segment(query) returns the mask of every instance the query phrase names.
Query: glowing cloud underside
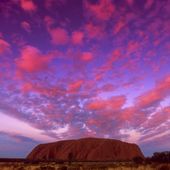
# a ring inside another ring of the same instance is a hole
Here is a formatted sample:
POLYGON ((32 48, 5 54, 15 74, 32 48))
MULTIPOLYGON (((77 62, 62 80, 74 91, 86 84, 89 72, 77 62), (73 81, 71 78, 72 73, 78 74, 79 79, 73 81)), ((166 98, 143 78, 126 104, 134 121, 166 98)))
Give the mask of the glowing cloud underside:
POLYGON ((42 0, 41 2, 34 0, 24 0, 12 1, 8 0, 6 1, 0 1, 0 26, 0 143, 3 147, 0 150, 0 157, 23 156, 27 154, 29 149, 39 143, 57 141, 57 140, 87 137, 97 137, 114 138, 139 144, 146 155, 148 155, 155 151, 162 151, 170 148, 170 59, 170 36, 169 32, 170 28, 170 0, 140 0, 136 1, 128 0, 57 0, 42 0), (21 145, 23 142, 27 146, 25 150, 21 145))

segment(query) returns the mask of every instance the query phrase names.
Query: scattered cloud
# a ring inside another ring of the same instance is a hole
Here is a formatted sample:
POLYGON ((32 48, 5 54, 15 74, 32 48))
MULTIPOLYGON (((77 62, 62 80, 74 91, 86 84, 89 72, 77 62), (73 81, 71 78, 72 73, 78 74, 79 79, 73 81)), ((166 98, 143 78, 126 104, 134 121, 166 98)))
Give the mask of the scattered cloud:
POLYGON ((22 9, 28 12, 33 12, 37 10, 37 7, 33 1, 34 0, 20 0, 20 5, 22 9))
POLYGON ((6 52, 10 51, 10 44, 4 40, 2 39, 0 39, 0 55, 4 54, 6 52))
POLYGON ((115 7, 113 3, 109 0, 99 0, 98 3, 93 4, 88 1, 85 1, 85 6, 86 10, 88 10, 91 15, 95 17, 95 18, 100 20, 105 21, 109 20, 113 15, 115 11, 115 7))
POLYGON ((28 72, 37 72, 47 69, 50 62, 52 61, 53 57, 50 55, 44 55, 36 48, 32 46, 25 46, 21 51, 21 53, 20 57, 16 59, 16 62, 17 68, 23 71, 28 72))
POLYGON ((67 44, 69 40, 69 36, 67 31, 63 28, 58 28, 60 27, 54 29, 50 29, 49 32, 49 33, 51 37, 52 41, 53 44, 58 45, 66 45, 67 44))
POLYGON ((84 33, 80 31, 76 31, 72 33, 72 43, 76 45, 81 44, 83 43, 84 33))
POLYGON ((81 60, 85 61, 89 61, 93 59, 93 54, 90 52, 83 52, 81 56, 81 60))
POLYGON ((1 132, 5 132, 14 135, 12 136, 22 135, 29 138, 33 139, 37 141, 51 141, 55 139, 49 137, 45 135, 44 135, 42 130, 39 130, 22 121, 17 119, 10 116, 5 115, 4 113, 0 113, 1 117, 1 122, 0 122, 2 126, 1 126, 0 130, 1 132), (11 122, 9 124, 5 123, 7 122, 11 122))
POLYGON ((77 1, 77 3, 72 3, 66 0, 46 0, 42 3, 34 0, 15 0, 0 2, 1 15, 0 42, 0 104, 1 116, 0 141, 5 141, 9 144, 13 143, 11 147, 14 153, 25 150, 18 145, 22 142, 28 144, 29 150, 37 142, 46 142, 64 139, 78 138, 87 136, 117 138, 123 140, 140 144, 144 150, 150 152, 157 148, 160 150, 169 148, 169 134, 170 104, 169 100, 170 94, 170 81, 169 34, 169 1, 160 1, 146 0, 142 3, 132 0, 114 1, 110 0, 86 1, 77 1))
POLYGON ((21 22, 21 27, 27 32, 31 32, 31 27, 29 23, 25 21, 21 22))

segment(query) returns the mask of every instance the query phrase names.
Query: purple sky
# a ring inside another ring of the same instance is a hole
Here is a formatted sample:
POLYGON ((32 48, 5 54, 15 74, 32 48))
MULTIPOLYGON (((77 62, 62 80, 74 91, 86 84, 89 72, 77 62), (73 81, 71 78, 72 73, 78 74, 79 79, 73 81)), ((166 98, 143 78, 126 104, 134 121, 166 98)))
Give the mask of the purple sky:
POLYGON ((100 137, 117 139, 138 144, 146 156, 156 151, 170 150, 170 28, 170 0, 48 0, 0 0, 0 7, 0 127, 0 157, 25 157, 33 147, 40 143, 49 142, 65 139, 88 137, 100 137))

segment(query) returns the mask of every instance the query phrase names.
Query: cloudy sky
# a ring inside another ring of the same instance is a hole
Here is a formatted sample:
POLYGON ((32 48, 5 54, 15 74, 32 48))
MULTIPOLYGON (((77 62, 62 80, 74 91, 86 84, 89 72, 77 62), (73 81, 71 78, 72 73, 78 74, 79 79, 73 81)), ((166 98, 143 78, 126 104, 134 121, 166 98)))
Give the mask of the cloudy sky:
POLYGON ((170 150, 170 27, 170 0, 0 0, 0 6, 0 157, 25 157, 33 147, 40 143, 50 142, 65 139, 73 139, 85 137, 100 137, 117 139, 138 144, 146 156, 156 151, 170 150))

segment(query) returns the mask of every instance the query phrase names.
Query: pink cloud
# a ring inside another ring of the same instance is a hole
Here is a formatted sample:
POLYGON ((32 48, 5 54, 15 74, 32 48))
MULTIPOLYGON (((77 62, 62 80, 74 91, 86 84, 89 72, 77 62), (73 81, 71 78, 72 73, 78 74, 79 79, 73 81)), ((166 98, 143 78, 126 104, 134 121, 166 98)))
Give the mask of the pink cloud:
POLYGON ((49 29, 49 32, 51 36, 52 42, 57 45, 66 45, 67 44, 69 40, 69 36, 67 31, 63 28, 58 27, 58 28, 53 29, 49 29))
POLYGON ((132 53, 137 51, 138 50, 140 46, 139 42, 135 41, 129 41, 127 49, 128 53, 132 53))
POLYGON ((94 75, 96 76, 94 77, 96 81, 97 81, 101 80, 104 76, 104 74, 102 73, 98 73, 94 75))
POLYGON ((68 91, 70 92, 74 92, 78 91, 81 87, 83 83, 83 81, 81 80, 79 80, 74 82, 70 84, 69 83, 68 91))
POLYGON ((86 23, 85 29, 87 32, 88 38, 97 38, 101 37, 102 31, 101 27, 93 24, 94 23, 88 23, 87 25, 86 23))
POLYGON ((0 38, 0 55, 4 54, 4 53, 9 51, 10 49, 10 44, 4 40, 0 38))
POLYGON ((167 92, 170 92, 169 89, 170 91, 170 75, 166 76, 162 81, 157 82, 156 90, 157 88, 158 90, 163 92, 163 94, 168 95, 167 92))
POLYGON ((55 22, 53 18, 49 16, 45 16, 44 19, 45 24, 48 30, 49 28, 50 30, 50 28, 54 23, 55 22))
POLYGON ((105 33, 102 25, 96 25, 92 23, 87 23, 85 26, 85 30, 87 34, 87 38, 90 39, 94 38, 98 39, 104 36, 105 33))
POLYGON ((76 45, 78 44, 82 44, 84 36, 84 33, 80 31, 76 31, 72 33, 72 43, 76 45))
POLYGON ((134 1, 135 0, 126 0, 126 1, 129 5, 133 5, 134 1))
POLYGON ((170 95, 170 76, 167 76, 166 78, 159 82, 157 82, 156 86, 152 89, 139 96, 137 99, 137 105, 141 107, 148 107, 153 105, 157 103, 160 103, 161 100, 165 98, 169 93, 170 95))
POLYGON ((98 99, 89 103, 87 106, 88 109, 91 110, 104 110, 102 109, 111 110, 109 109, 113 110, 117 110, 119 109, 125 104, 126 100, 125 96, 114 96, 106 100, 100 99, 100 100, 98 99))
POLYGON ((31 27, 29 23, 25 21, 24 20, 21 24, 21 26, 25 31, 30 32, 31 32, 31 27))
POLYGON ((134 106, 125 108, 120 110, 120 114, 118 119, 120 118, 121 121, 129 121, 131 126, 132 126, 136 127, 140 125, 146 129, 161 125, 161 124, 166 122, 170 117, 170 111, 169 107, 162 108, 160 111, 159 106, 160 102, 164 100, 166 96, 169 96, 170 92, 170 77, 168 76, 161 81, 156 83, 155 87, 148 91, 142 94, 136 98, 137 102, 133 104, 135 105, 134 106), (148 110, 146 109, 150 107, 154 108, 150 110, 148 110), (150 117, 148 120, 148 115, 150 115, 150 117), (156 109, 159 109, 157 112, 156 109), (155 113, 152 115, 150 114, 155 113))
POLYGON ((162 98, 162 94, 159 94, 161 93, 154 90, 150 90, 152 91, 147 92, 139 97, 138 98, 138 104, 142 107, 146 106, 150 106, 150 105, 160 101, 162 98))
MULTIPOLYGON (((54 86, 50 87, 47 87, 46 84, 45 84, 42 82, 38 84, 34 83, 30 81, 24 81, 21 86, 20 90, 22 91, 20 92, 27 93, 32 92, 36 93, 40 95, 44 95, 50 97, 54 97, 56 95, 61 94, 59 95, 63 94, 61 95, 65 94, 64 91, 63 91, 58 87, 54 86)), ((48 109, 49 111, 49 108, 48 109)))
POLYGON ((115 34, 119 33, 125 25, 125 22, 121 20, 119 21, 118 22, 115 26, 113 32, 115 34))
POLYGON ((154 0, 146 0, 145 7, 144 5, 145 9, 147 9, 149 8, 153 5, 154 1, 154 0))
POLYGON ((110 92, 115 90, 116 88, 117 87, 111 84, 106 84, 102 86, 99 90, 101 92, 110 92))
POLYGON ((135 107, 129 107, 125 109, 121 112, 120 117, 120 119, 126 121, 127 120, 131 120, 132 119, 134 115, 137 111, 135 107))
POLYGON ((87 125, 91 127, 91 126, 95 126, 98 127, 99 125, 99 123, 100 119, 99 121, 96 117, 96 119, 92 118, 89 118, 86 123, 87 123, 87 125))
POLYGON ((55 1, 53 0, 45 0, 44 4, 45 8, 49 9, 53 6, 55 1))
MULTIPOLYGON (((169 107, 165 107, 164 110, 166 112, 170 114, 170 105, 169 107)), ((169 116, 170 116, 170 115, 169 114, 169 116)))
POLYGON ((87 1, 86 0, 86 4, 85 4, 87 9, 93 16, 100 20, 101 20, 105 21, 110 19, 113 15, 113 14, 115 11, 115 7, 110 0, 99 0, 99 2, 95 4, 92 4, 87 1))
POLYGON ((105 108, 106 101, 101 100, 97 100, 95 101, 94 101, 88 104, 87 108, 91 110, 100 110, 105 108))
POLYGON ((37 10, 37 6, 35 4, 32 0, 20 0, 20 4, 22 9, 29 12, 36 11, 37 10))
POLYGON ((22 89, 21 89, 23 93, 25 93, 29 92, 33 89, 33 85, 30 83, 26 82, 22 85, 22 89))
POLYGON ((110 98, 110 103, 114 111, 116 108, 116 110, 121 108, 126 102, 126 97, 122 95, 118 96, 114 96, 110 98))
POLYGON ((164 123, 165 124, 167 120, 170 120, 170 107, 166 107, 161 110, 155 113, 146 124, 145 126, 147 126, 147 128, 159 127, 158 126, 164 123))
POLYGON ((52 7, 56 5, 56 4, 61 6, 66 4, 67 2, 67 0, 56 0, 58 1, 54 0, 45 0, 44 4, 45 8, 51 10, 52 7))
POLYGON ((81 60, 85 61, 89 61, 93 59, 93 54, 90 52, 83 52, 81 56, 81 60))
POLYGON ((110 60, 110 62, 114 62, 120 59, 122 55, 120 49, 115 49, 112 53, 110 60))
POLYGON ((38 72, 48 68, 48 65, 53 58, 51 55, 44 55, 36 48, 31 46, 28 46, 24 47, 21 51, 21 55, 16 61, 17 68, 23 71, 30 72, 38 72))

